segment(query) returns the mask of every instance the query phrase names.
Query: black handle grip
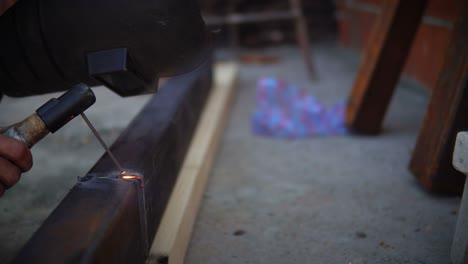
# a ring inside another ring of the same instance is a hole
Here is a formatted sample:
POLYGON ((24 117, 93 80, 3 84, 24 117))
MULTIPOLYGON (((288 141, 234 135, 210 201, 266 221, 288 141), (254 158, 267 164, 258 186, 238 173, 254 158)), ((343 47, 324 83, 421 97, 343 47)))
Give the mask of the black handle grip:
POLYGON ((90 88, 83 84, 75 85, 68 91, 58 98, 53 98, 36 110, 37 115, 40 117, 47 127, 52 134, 63 126, 76 116, 79 115, 96 102, 96 99, 94 94, 90 88))

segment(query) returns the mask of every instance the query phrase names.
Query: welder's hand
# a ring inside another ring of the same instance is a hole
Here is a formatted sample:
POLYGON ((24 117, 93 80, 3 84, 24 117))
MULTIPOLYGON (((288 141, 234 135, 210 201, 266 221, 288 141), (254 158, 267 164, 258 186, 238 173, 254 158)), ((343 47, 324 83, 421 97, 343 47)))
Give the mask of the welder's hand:
POLYGON ((17 183, 20 177, 21 173, 29 170, 32 166, 32 155, 30 151, 25 144, 21 142, 4 135, 0 134, 0 196, 2 196, 5 190, 17 183))

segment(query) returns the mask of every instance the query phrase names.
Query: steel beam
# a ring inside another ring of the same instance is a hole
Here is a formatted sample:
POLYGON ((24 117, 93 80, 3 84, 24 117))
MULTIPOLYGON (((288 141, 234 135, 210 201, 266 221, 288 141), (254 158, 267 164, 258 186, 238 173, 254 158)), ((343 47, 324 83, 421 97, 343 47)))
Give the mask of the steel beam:
POLYGON ((110 148, 127 171, 143 177, 141 181, 137 179, 127 181, 120 178, 109 156, 104 154, 86 176, 79 181, 33 236, 12 263, 144 263, 149 247, 149 243, 154 237, 191 139, 193 132, 211 85, 211 62, 207 62, 193 72, 170 79, 149 102, 110 148))
POLYGON ((145 259, 144 242, 141 237, 140 210, 142 209, 138 198, 139 185, 134 182, 126 182, 109 178, 92 178, 88 181, 80 182, 75 186, 48 218, 23 249, 13 263, 103 263, 107 261, 111 263, 142 263, 145 259))

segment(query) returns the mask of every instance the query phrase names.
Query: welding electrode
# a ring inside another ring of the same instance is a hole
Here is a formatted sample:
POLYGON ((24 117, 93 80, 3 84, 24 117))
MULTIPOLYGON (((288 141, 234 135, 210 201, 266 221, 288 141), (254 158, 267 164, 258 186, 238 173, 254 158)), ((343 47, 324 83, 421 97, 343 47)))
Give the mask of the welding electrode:
POLYGON ((82 111, 81 115, 83 119, 88 126, 91 130, 100 143, 107 153, 113 162, 120 171, 121 175, 124 175, 126 172, 120 164, 109 148, 104 141, 98 132, 94 127, 85 114, 82 111))
POLYGON ((46 136, 49 132, 53 133, 55 132, 66 124, 72 119, 83 112, 96 102, 94 94, 90 88, 83 84, 79 84, 74 86, 68 91, 58 98, 53 98, 36 110, 36 112, 22 121, 5 128, 0 128, 0 133, 18 140, 26 144, 30 148, 46 136))

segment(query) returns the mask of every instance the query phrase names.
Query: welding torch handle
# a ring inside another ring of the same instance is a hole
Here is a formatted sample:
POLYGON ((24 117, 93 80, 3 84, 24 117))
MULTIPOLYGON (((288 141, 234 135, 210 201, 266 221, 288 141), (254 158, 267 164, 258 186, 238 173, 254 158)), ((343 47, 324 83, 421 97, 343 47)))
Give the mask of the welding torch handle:
POLYGON ((0 129, 0 133, 20 141, 27 145, 28 148, 30 148, 46 136, 49 132, 45 124, 39 116, 35 113, 30 116, 24 120, 20 122, 3 129, 0 129))
POLYGON ((0 128, 0 133, 21 141, 30 148, 51 132, 52 134, 62 127, 72 119, 82 113, 92 105, 96 101, 95 96, 91 89, 87 86, 83 84, 79 84, 74 86, 68 91, 58 98, 53 98, 36 110, 36 112, 20 122, 12 125, 3 129, 0 128))

